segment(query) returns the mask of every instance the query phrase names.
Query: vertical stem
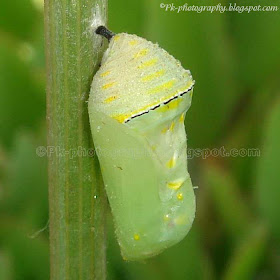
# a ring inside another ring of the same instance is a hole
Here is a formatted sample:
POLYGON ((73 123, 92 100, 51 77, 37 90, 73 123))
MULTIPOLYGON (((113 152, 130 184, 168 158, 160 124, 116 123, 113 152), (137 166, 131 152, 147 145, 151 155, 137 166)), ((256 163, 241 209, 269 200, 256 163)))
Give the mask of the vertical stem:
POLYGON ((50 240, 51 280, 76 279, 105 279, 106 275, 104 215, 105 217, 106 203, 99 167, 96 157, 91 156, 90 153, 93 149, 88 117, 87 104, 88 95, 92 78, 100 60, 102 49, 102 39, 94 34, 94 27, 98 24, 106 25, 107 17, 107 0, 45 0, 45 26, 47 73, 47 113, 48 135, 49 171, 50 240))

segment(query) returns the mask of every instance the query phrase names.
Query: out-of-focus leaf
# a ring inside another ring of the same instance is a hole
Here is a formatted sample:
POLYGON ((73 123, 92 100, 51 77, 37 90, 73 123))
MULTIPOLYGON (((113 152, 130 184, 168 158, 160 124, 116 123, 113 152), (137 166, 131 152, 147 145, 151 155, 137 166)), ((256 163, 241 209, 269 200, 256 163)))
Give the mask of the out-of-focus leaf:
POLYGON ((267 85, 252 94, 249 104, 243 104, 234 126, 229 130, 225 136, 226 150, 235 149, 241 149, 245 148, 249 152, 251 151, 250 155, 243 157, 239 156, 230 158, 230 166, 237 180, 242 188, 248 189, 253 188, 251 182, 256 173, 255 167, 255 162, 258 158, 260 154, 261 141, 266 113, 271 107, 271 105, 277 97, 278 86, 278 82, 274 84, 267 85), (252 149, 256 149, 255 153, 252 149))
POLYGON ((0 16, 0 30, 11 33, 18 37, 22 39, 30 39, 33 35, 34 28, 36 28, 36 21, 39 15, 31 1, 32 0, 15 0, 11 1, 1 1, 0 16))
POLYGON ((3 178, 4 178, 7 166, 7 157, 5 149, 1 146, 1 143, 0 146, 0 201, 3 194, 3 178))
POLYGON ((248 231, 247 235, 237 246, 226 268, 225 276, 222 278, 225 280, 244 280, 255 279, 254 276, 256 276, 259 269, 259 265, 262 259, 264 259, 266 244, 267 246, 268 236, 266 227, 262 225, 258 225, 253 227, 248 231))
POLYGON ((146 12, 144 8, 144 1, 135 1, 120 0, 116 1, 109 1, 109 27, 113 31, 117 33, 122 32, 130 33, 139 35, 143 34, 143 30, 144 16, 146 12))
POLYGON ((164 252, 158 257, 160 262, 160 267, 166 267, 167 274, 165 279, 205 279, 209 280, 213 279, 213 270, 212 265, 210 259, 206 258, 203 248, 201 245, 201 239, 195 224, 194 224, 191 230, 185 238, 179 243, 164 252))
MULTIPOLYGON (((34 35, 34 37, 31 43, 30 43, 32 54, 30 62, 32 69, 38 69, 43 73, 41 74, 45 74, 45 40, 44 36, 41 35, 44 34, 44 25, 43 18, 37 26, 37 31, 34 35)), ((45 91, 43 91, 43 95, 45 96, 45 91)), ((43 81, 45 85, 45 80, 43 80, 43 81)), ((42 77, 45 79, 45 76, 42 77)), ((37 73, 33 73, 31 74, 35 74, 37 73)))
POLYGON ((1 87, 0 102, 0 133, 1 137, 0 141, 8 147, 11 143, 12 139, 18 129, 23 127, 34 128, 38 122, 38 120, 42 119, 45 113, 45 98, 38 89, 36 85, 32 80, 27 66, 14 54, 13 50, 10 50, 6 45, 0 45, 0 83, 1 87))
POLYGON ((278 240, 278 247, 280 248, 279 244, 280 238, 280 225, 279 221, 280 205, 279 201, 280 195, 280 179, 279 175, 280 157, 280 151, 279 147, 280 139, 280 131, 279 127, 280 123, 280 99, 272 109, 265 123, 266 127, 264 134, 264 140, 260 159, 259 157, 256 173, 256 194, 259 210, 262 216, 269 224, 269 226, 276 240, 278 240))
POLYGON ((10 219, 4 219, 1 216, 0 233, 1 247, 12 256, 13 267, 15 274, 13 280, 32 279, 36 279, 45 280, 49 279, 49 271, 48 240, 40 236, 36 238, 30 238, 28 232, 32 230, 10 219))
POLYGON ((11 257, 7 252, 0 249, 0 279, 6 280, 10 280, 14 279, 14 272, 13 265, 11 259, 11 257))
MULTIPOLYGON (((279 79, 280 50, 279 46, 280 42, 280 15, 279 10, 275 12, 262 12, 240 13, 229 13, 229 22, 231 26, 231 35, 234 39, 233 41, 238 53, 238 64, 240 65, 238 73, 239 75, 239 79, 245 87, 254 90, 260 88, 266 83, 270 83, 272 79, 279 79)), ((260 1, 253 1, 254 5, 268 6, 273 5, 279 6, 279 0, 272 0, 268 2, 260 1)))
POLYGON ((36 145, 35 139, 31 135, 24 133, 18 133, 18 137, 16 137, 11 154, 9 158, 9 164, 7 169, 7 173, 5 177, 5 186, 3 195, 1 201, 1 211, 13 216, 22 217, 26 222, 28 219, 30 224, 34 225, 34 232, 45 225, 48 219, 48 205, 47 198, 48 200, 47 187, 47 166, 46 157, 39 157, 36 153, 36 149, 39 144, 36 145))
POLYGON ((230 236, 234 238, 239 238, 245 232, 252 221, 251 220, 250 213, 245 198, 241 194, 235 181, 228 172, 217 165, 212 160, 208 160, 204 167, 204 182, 209 192, 215 208, 218 214, 223 225, 230 236))

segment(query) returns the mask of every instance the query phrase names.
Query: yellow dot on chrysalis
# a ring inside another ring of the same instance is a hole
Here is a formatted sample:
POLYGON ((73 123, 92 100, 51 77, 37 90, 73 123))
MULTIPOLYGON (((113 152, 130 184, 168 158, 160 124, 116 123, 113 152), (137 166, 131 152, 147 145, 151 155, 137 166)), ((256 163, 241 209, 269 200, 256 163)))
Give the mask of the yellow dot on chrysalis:
POLYGON ((104 77, 110 74, 110 71, 106 71, 102 73, 99 75, 102 77, 104 77))
POLYGON ((158 59, 157 58, 153 58, 153 59, 146 61, 140 64, 138 67, 140 69, 151 66, 157 63, 158 59))
POLYGON ((108 83, 102 86, 102 89, 107 89, 111 87, 116 83, 114 82, 110 82, 112 83, 108 83))
MULTIPOLYGON (((171 182, 167 183, 167 185, 170 189, 177 190, 182 186, 183 182, 184 181, 179 181, 177 182, 171 182)), ((177 196, 178 198, 179 193, 177 196)))
POLYGON ((175 166, 176 162, 176 158, 173 156, 166 164, 167 167, 169 168, 173 168, 175 166))
POLYGON ((144 82, 150 81, 158 77, 162 76, 165 72, 165 70, 163 69, 161 70, 160 70, 154 73, 148 75, 142 78, 141 80, 144 82))
POLYGON ((120 35, 115 35, 114 37, 113 35, 113 40, 117 41, 118 40, 120 39, 120 35))
POLYGON ((138 234, 134 234, 134 240, 136 241, 140 240, 140 236, 138 234))
POLYGON ((170 219, 170 215, 166 214, 165 216, 164 214, 163 220, 165 221, 169 221, 170 219))
POLYGON ((182 101, 182 99, 176 99, 172 101, 169 103, 169 109, 174 109, 178 108, 178 107, 182 101))
POLYGON ((182 113, 179 119, 179 122, 183 123, 184 121, 185 115, 186 114, 182 113))
MULTIPOLYGON (((156 110, 158 111, 156 112, 166 112, 166 111, 178 108, 179 105, 182 101, 182 99, 178 99, 171 101, 171 102, 164 106, 162 106, 156 110)), ((173 93, 172 96, 173 96, 177 93, 173 93)))
POLYGON ((178 193, 177 196, 178 201, 179 200, 183 200, 183 194, 182 193, 178 193))
POLYGON ((141 50, 134 55, 134 58, 138 58, 144 56, 148 53, 148 49, 143 49, 141 50))
POLYGON ((169 127, 166 127, 161 130, 161 131, 163 134, 167 132, 168 128, 169 127))
POLYGON ((121 123, 123 123, 129 116, 130 115, 122 114, 124 115, 120 115, 112 116, 112 117, 121 123))
POLYGON ((111 96, 109 97, 104 100, 104 103, 109 103, 117 99, 117 96, 111 96))
POLYGON ((171 80, 167 82, 165 82, 165 83, 155 87, 151 89, 146 93, 150 94, 154 94, 168 89, 172 88, 175 82, 175 80, 171 80))
POLYGON ((156 145, 152 145, 151 148, 154 152, 156 149, 156 145))
POLYGON ((130 42, 129 40, 129 45, 131 45, 132 46, 137 44, 137 40, 131 40, 130 42))
POLYGON ((175 130, 174 129, 175 125, 174 121, 172 121, 169 129, 171 131, 175 130))

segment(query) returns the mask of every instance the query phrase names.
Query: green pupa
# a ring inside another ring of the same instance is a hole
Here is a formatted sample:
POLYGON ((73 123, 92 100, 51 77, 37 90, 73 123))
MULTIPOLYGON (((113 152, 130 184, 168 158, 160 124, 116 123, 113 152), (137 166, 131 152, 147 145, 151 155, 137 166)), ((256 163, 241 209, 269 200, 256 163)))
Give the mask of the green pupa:
POLYGON ((115 35, 102 26, 95 31, 109 39, 109 45, 104 55, 99 69, 93 79, 88 103, 90 123, 93 139, 114 221, 116 232, 122 255, 125 260, 141 260, 158 254, 167 248, 177 243, 184 238, 190 229, 195 215, 195 199, 191 179, 187 169, 187 142, 184 121, 186 112, 191 104, 194 83, 190 71, 184 69, 179 61, 155 44, 135 35, 123 33, 115 35))

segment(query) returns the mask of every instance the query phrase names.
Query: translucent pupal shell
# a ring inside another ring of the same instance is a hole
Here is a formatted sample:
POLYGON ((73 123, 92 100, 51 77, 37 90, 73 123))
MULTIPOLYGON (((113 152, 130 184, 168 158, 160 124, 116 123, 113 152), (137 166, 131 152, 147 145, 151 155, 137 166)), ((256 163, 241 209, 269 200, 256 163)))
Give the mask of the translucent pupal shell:
POLYGON ((184 69, 178 61, 157 45, 137 36, 121 33, 113 37, 104 56, 99 70, 93 79, 89 101, 89 112, 92 134, 113 216, 118 240, 120 245, 123 257, 128 260, 134 260, 143 259, 157 254, 183 239, 191 227, 195 214, 195 200, 191 180, 187 169, 186 136, 184 122, 185 114, 190 106, 194 82, 189 71, 184 69))

